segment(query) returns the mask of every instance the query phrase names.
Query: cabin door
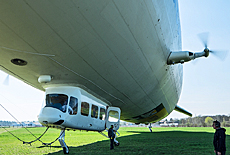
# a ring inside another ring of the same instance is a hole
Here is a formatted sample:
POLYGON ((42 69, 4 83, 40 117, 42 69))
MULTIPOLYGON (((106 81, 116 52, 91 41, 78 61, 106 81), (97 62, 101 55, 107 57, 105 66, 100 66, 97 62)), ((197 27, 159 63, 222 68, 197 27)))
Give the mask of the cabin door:
POLYGON ((106 128, 107 128, 109 129, 112 124, 114 127, 113 129, 117 131, 119 129, 120 117, 120 108, 116 107, 109 107, 107 110, 106 117, 107 115, 106 120, 106 128))

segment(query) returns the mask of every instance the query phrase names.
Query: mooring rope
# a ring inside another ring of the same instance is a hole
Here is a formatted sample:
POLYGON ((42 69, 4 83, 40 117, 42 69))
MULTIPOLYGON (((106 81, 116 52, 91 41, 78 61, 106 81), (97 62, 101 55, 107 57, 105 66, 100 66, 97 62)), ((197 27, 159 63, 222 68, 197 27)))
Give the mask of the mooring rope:
MULTIPOLYGON (((58 138, 53 141, 49 143, 45 143, 39 139, 42 137, 43 137, 44 134, 48 131, 49 127, 47 127, 47 128, 43 134, 39 137, 38 138, 31 132, 26 128, 24 126, 24 130, 25 129, 32 135, 36 138, 35 140, 28 142, 22 140, 16 136, 11 132, 5 128, 1 126, 1 128, 2 128, 8 132, 13 136, 18 139, 18 140, 23 142, 23 144, 28 144, 32 145, 30 144, 36 141, 40 141, 42 144, 47 146, 53 144, 55 142, 62 136, 63 132, 62 132, 58 138)), ((20 122, 7 110, 4 106, 3 107, 1 103, 0 105, 1 107, 14 118, 17 122, 23 126, 21 123, 22 122, 20 122)))

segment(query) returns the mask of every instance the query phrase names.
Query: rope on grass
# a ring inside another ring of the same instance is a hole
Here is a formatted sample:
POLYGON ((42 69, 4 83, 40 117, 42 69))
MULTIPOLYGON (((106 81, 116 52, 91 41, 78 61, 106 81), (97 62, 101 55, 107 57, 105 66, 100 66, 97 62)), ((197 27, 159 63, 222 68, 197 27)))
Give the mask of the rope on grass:
MULTIPOLYGON (((63 132, 62 132, 58 138, 53 141, 49 143, 45 143, 39 139, 42 137, 43 137, 44 134, 48 131, 49 127, 47 127, 47 128, 43 134, 39 137, 38 138, 31 132, 25 127, 23 128, 25 129, 32 135, 36 138, 35 140, 28 142, 22 140, 16 136, 11 132, 5 128, 1 126, 1 128, 2 128, 8 132, 13 136, 18 139, 18 140, 23 142, 23 144, 28 144, 32 145, 30 144, 36 141, 39 141, 44 145, 48 146, 54 143, 55 142, 62 136, 63 132)), ((9 111, 0 104, 1 107, 15 119, 19 124, 23 126, 21 123, 21 122, 18 121, 9 111)))

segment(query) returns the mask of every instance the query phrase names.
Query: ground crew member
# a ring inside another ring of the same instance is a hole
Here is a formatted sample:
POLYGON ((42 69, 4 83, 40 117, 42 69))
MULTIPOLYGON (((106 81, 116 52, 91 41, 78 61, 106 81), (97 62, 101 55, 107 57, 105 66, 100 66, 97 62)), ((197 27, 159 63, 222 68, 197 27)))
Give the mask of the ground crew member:
POLYGON ((213 143, 214 147, 214 151, 216 154, 217 155, 225 155, 226 149, 225 138, 226 140, 226 135, 225 133, 226 129, 220 127, 220 122, 216 120, 217 121, 213 121, 213 128, 217 131, 215 131, 213 143))
POLYGON ((113 125, 110 126, 112 127, 110 127, 108 132, 108 136, 110 139, 110 150, 114 149, 114 141, 115 135, 113 129, 113 125))

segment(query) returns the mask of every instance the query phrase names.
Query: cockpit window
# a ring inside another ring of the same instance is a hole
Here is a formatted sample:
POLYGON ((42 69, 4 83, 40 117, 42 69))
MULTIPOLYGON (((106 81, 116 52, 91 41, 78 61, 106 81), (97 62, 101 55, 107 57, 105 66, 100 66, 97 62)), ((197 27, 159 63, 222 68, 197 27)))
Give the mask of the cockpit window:
POLYGON ((66 112, 68 100, 68 96, 64 94, 47 94, 46 97, 46 106, 44 107, 51 107, 61 110, 62 112, 66 112))

